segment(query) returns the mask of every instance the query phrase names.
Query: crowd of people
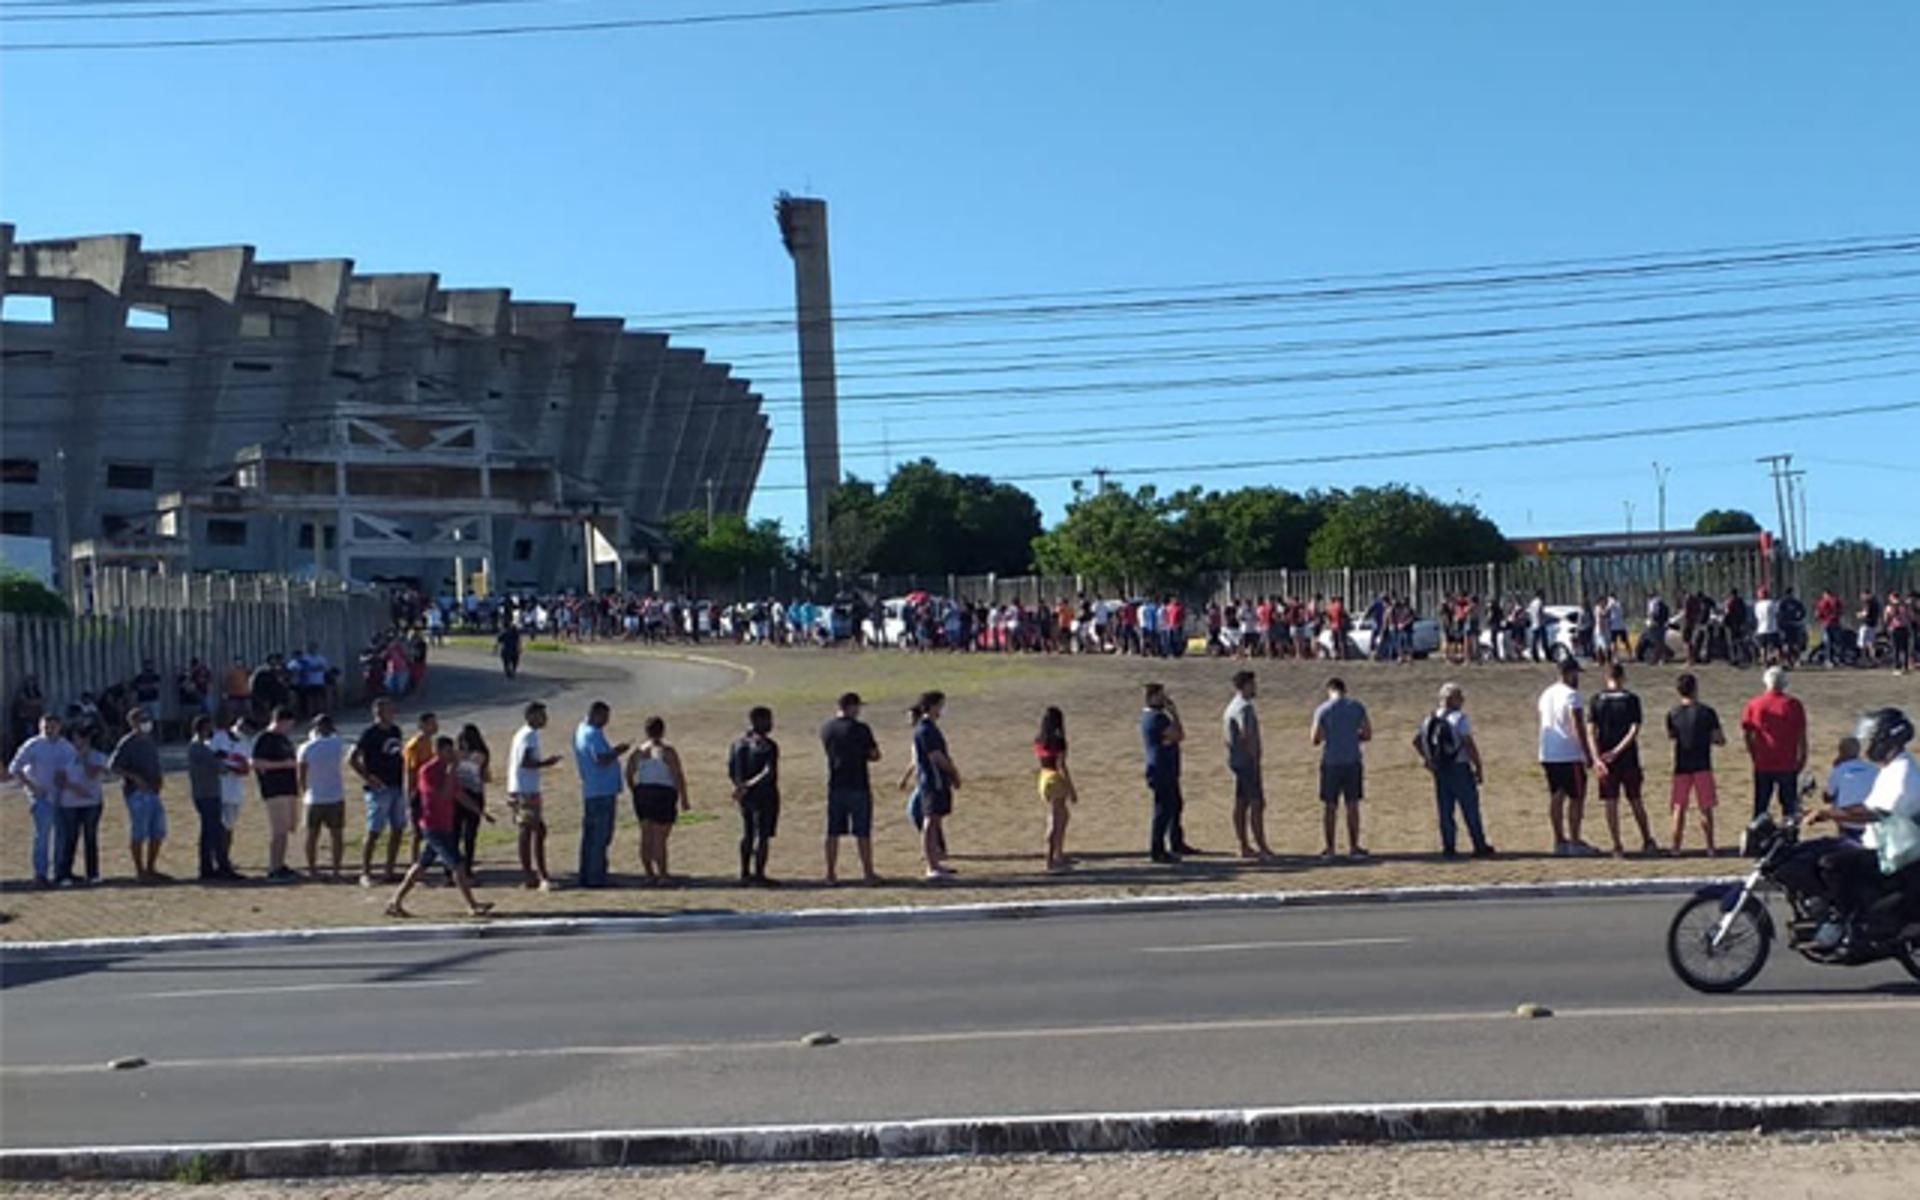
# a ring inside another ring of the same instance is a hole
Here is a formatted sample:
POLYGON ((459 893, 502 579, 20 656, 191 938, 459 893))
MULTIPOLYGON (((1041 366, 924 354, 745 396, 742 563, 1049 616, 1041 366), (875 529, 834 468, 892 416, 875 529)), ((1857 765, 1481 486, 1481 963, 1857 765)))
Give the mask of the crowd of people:
MULTIPOLYGON (((289 857, 295 833, 303 828, 305 877, 341 881, 349 786, 361 795, 365 832, 357 875, 362 886, 393 885, 388 913, 403 918, 408 894, 438 868, 475 915, 489 908, 472 893, 477 830, 504 815, 515 825, 521 881, 528 889, 549 890, 547 780, 570 759, 582 795, 576 886, 606 888, 621 796, 629 796, 637 827, 643 885, 673 884, 668 846, 678 817, 692 806, 685 769, 660 717, 646 719, 639 742, 614 741, 610 705, 593 702, 563 748, 550 753, 546 705, 529 703, 504 761, 499 764, 474 724, 449 735, 431 711, 403 732, 388 694, 371 703, 371 723, 349 741, 327 713, 302 711, 300 688, 262 715, 254 703, 192 718, 186 777, 198 826, 198 878, 209 883, 239 879, 230 855, 250 778, 265 808, 269 881, 301 879, 289 857), (490 804, 490 791, 505 782, 505 806, 490 804)), ((1753 784, 1752 814, 1800 815, 1811 754, 1806 709, 1789 690, 1789 670, 1774 664, 1731 726, 1702 698, 1698 676, 1683 672, 1664 716, 1629 689, 1626 664, 1608 663, 1603 687, 1583 697, 1580 659, 1567 655, 1538 701, 1538 756, 1556 857, 1680 854, 1695 817, 1708 855, 1719 854, 1717 756, 1737 728, 1753 784), (1669 819, 1662 842, 1647 807, 1649 764, 1661 744, 1670 752, 1669 819), (1603 847, 1587 840, 1590 790, 1596 792, 1606 831, 1603 847), (1623 831, 1623 800, 1635 842, 1623 831)), ((98 828, 106 781, 118 779, 127 807, 133 876, 142 883, 166 882, 159 859, 168 831, 164 772, 152 713, 135 703, 115 738, 96 722, 47 714, 9 762, 9 775, 32 797, 34 880, 42 887, 83 885, 100 879, 98 828)), ((1472 857, 1497 856, 1478 799, 1487 774, 1463 685, 1449 681, 1408 738, 1407 750, 1432 778, 1440 855, 1472 857)), ((1347 859, 1365 860, 1366 753, 1377 732, 1365 704, 1334 676, 1302 739, 1317 757, 1323 861, 1335 860, 1343 824, 1347 859)), ((819 732, 825 777, 825 882, 838 884, 841 839, 853 838, 863 881, 874 882, 872 769, 884 756, 857 694, 847 692, 819 732)), ((931 690, 914 706, 901 778, 926 880, 952 877, 948 835, 963 777, 941 727, 946 697, 931 690)), ((1839 741, 1820 792, 1845 838, 1873 840, 1876 820, 1920 819, 1920 772, 1904 748, 1880 736, 1870 762, 1855 737, 1839 741)), ((740 824, 739 882, 769 887, 771 849, 782 819, 782 754, 770 708, 754 706, 727 754, 726 771, 740 824)), ((1139 725, 1149 811, 1146 856, 1171 866, 1192 855, 1181 787, 1189 730, 1169 689, 1157 682, 1145 686, 1139 725)), ((1263 776, 1269 741, 1259 722, 1257 673, 1244 666, 1234 673, 1219 729, 1233 796, 1231 828, 1239 857, 1271 860, 1263 776)), ((1064 713, 1046 707, 1033 741, 1047 871, 1072 871, 1067 832, 1078 795, 1064 713)))

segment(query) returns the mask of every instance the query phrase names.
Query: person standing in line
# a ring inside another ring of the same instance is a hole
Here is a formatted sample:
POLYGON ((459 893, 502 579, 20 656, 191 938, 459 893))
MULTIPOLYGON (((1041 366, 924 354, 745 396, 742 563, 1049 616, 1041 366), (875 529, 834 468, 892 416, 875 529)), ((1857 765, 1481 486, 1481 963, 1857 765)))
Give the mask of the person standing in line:
POLYGON ((418 860, 421 833, 418 785, 419 771, 436 756, 435 746, 439 731, 437 716, 434 712, 423 712, 418 718, 417 733, 406 741, 402 753, 402 778, 411 833, 411 858, 418 860))
POLYGON ((270 835, 267 879, 276 882, 295 882, 299 875, 285 863, 290 834, 296 824, 300 807, 299 760, 289 735, 296 722, 292 708, 280 706, 271 713, 269 727, 256 739, 252 763, 268 818, 270 835))
POLYGON ((215 727, 211 717, 202 715, 193 719, 187 757, 190 796, 199 822, 197 878, 201 882, 225 881, 233 875, 227 847, 227 833, 222 818, 222 790, 227 764, 224 756, 214 747, 215 727))
POLYGON ((1667 728, 1674 750, 1671 802, 1673 820, 1670 851, 1677 855, 1682 849, 1687 809, 1690 797, 1700 813, 1708 857, 1716 856, 1714 813, 1718 798, 1712 763, 1713 747, 1726 745, 1725 734, 1715 709, 1699 702, 1697 678, 1691 673, 1683 673, 1675 680, 1679 703, 1667 715, 1667 728))
POLYGON ((611 718, 610 706, 602 700, 591 703, 585 720, 577 727, 572 741, 576 767, 581 780, 583 811, 578 862, 579 883, 582 888, 603 888, 609 885, 608 853, 615 833, 617 801, 622 787, 621 763, 630 746, 626 743, 611 745, 604 731, 611 718))
POLYGON ((305 841, 304 848, 307 874, 316 881, 321 878, 317 858, 319 836, 324 829, 330 836, 331 878, 336 883, 341 882, 345 815, 344 746, 330 715, 323 712, 317 716, 307 738, 297 750, 298 782, 304 810, 305 841))
POLYGON ((490 749, 476 724, 466 723, 456 738, 456 774, 464 795, 473 803, 460 806, 455 815, 456 843, 470 876, 477 871, 476 847, 479 829, 487 813, 486 789, 492 781, 490 749))
POLYGON ((662 718, 652 715, 643 724, 645 738, 627 759, 626 778, 640 830, 640 855, 644 878, 649 885, 672 883, 668 867, 668 840, 679 813, 690 810, 690 799, 678 751, 663 740, 667 726, 662 718))
POLYGON ((880 761, 882 754, 870 727, 859 719, 863 703, 857 693, 847 692, 838 699, 836 716, 822 726, 821 738, 828 766, 828 814, 824 848, 826 884, 836 885, 839 838, 848 835, 854 836, 865 883, 875 884, 881 880, 874 868, 871 838, 873 803, 869 764, 880 761))
POLYGON ((1423 722, 1415 735, 1414 746, 1423 764, 1434 780, 1443 859, 1458 859, 1456 813, 1465 821, 1475 858, 1492 858, 1496 852, 1485 836, 1479 804, 1479 788, 1484 784, 1484 768, 1468 717, 1464 711, 1464 691, 1457 683, 1446 683, 1440 690, 1438 707, 1423 722))
MULTIPOLYGON (((1263 746, 1255 704, 1257 689, 1255 672, 1241 669, 1231 678, 1236 693, 1223 712, 1223 728, 1228 766, 1234 782, 1233 827, 1241 858, 1265 861, 1272 857, 1264 825, 1263 746)), ((1284 624, 1284 615, 1275 618, 1284 624)))
POLYGON ((522 646, 523 638, 518 623, 510 616, 497 635, 495 641, 505 677, 511 680, 517 676, 522 655, 522 646))
POLYGON ((739 847, 741 883, 756 886, 771 886, 775 882, 765 874, 772 839, 777 835, 780 804, 778 775, 779 747, 771 737, 774 717, 770 708, 757 705, 748 712, 748 730, 729 748, 728 773, 742 821, 742 835, 739 847))
POLYGON ((251 758, 258 732, 250 715, 233 716, 229 727, 216 729, 210 743, 223 762, 220 793, 221 803, 221 816, 227 860, 230 864, 235 831, 244 809, 247 781, 252 775, 251 758))
POLYGON ((559 764, 561 755, 543 756, 540 731, 547 725, 548 713, 544 703, 536 701, 525 706, 523 727, 515 733, 510 749, 509 802, 516 826, 519 856, 526 889, 553 890, 546 859, 546 830, 540 773, 559 764))
POLYGON ((420 799, 422 849, 385 909, 387 917, 409 918, 403 901, 427 870, 437 863, 448 867, 470 916, 482 917, 492 910, 493 904, 476 900, 466 865, 461 858, 454 838, 455 810, 471 803, 461 790, 457 775, 457 751, 453 738, 437 737, 434 757, 422 766, 413 789, 420 799))
POLYGON ((1162 684, 1155 682, 1145 685, 1140 725, 1145 761, 1145 777, 1152 799, 1149 858, 1155 863, 1170 864, 1179 862, 1183 855, 1197 853, 1185 842, 1183 824, 1183 797, 1181 791, 1181 743, 1184 739, 1184 729, 1177 707, 1162 684))
POLYGON ((1337 819, 1342 800, 1346 805, 1349 857, 1357 861, 1370 857, 1361 840, 1361 803, 1364 798, 1363 745, 1372 739, 1371 721, 1363 704, 1348 697, 1344 680, 1334 676, 1326 684, 1327 699, 1315 709, 1310 725, 1310 744, 1320 747, 1319 793, 1323 808, 1323 847, 1320 859, 1331 862, 1335 857, 1337 819))
POLYGON ((100 881, 98 830, 104 804, 104 784, 109 758, 95 744, 94 727, 82 724, 69 732, 76 759, 61 795, 58 813, 58 844, 56 848, 54 882, 58 886, 92 885, 100 881), (75 858, 84 844, 84 876, 74 875, 75 858))
POLYGON ((918 705, 920 716, 914 731, 913 743, 918 793, 921 797, 923 821, 922 850, 927 879, 938 880, 956 873, 943 863, 948 849, 944 833, 945 821, 953 812, 953 794, 961 785, 960 775, 950 756, 946 741, 938 723, 944 711, 945 695, 938 690, 922 694, 918 705))
POLYGON ((1578 688, 1580 669, 1577 659, 1570 654, 1559 663, 1560 680, 1543 691, 1537 705, 1539 721, 1538 754, 1550 795, 1550 816, 1556 857, 1592 857, 1599 853, 1581 838, 1588 769, 1594 760, 1578 688))
POLYGON ((1606 688, 1593 696, 1587 712, 1599 789, 1615 858, 1626 857, 1620 829, 1619 800, 1623 790, 1642 839, 1642 854, 1655 855, 1660 850, 1652 834, 1643 800, 1644 776, 1639 756, 1639 738, 1644 719, 1641 701, 1625 685, 1625 665, 1616 661, 1605 670, 1606 688))
POLYGON ((373 723, 362 732, 349 759, 349 767, 364 785, 365 829, 360 886, 371 888, 373 863, 383 830, 388 833, 385 879, 398 883, 397 859, 407 819, 403 787, 403 733, 394 720, 394 704, 384 695, 374 701, 371 707, 373 723))
MULTIPOLYGON (((925 835, 924 798, 919 785, 920 767, 913 737, 925 712, 917 701, 908 708, 909 724, 909 742, 906 766, 897 785, 899 790, 907 792, 906 812, 915 832, 917 841, 925 835)), ((943 833, 936 848, 943 858, 946 852, 943 833)))
POLYGON ((130 825, 130 853, 138 882, 145 884, 171 882, 171 878, 157 870, 157 860, 167 834, 166 817, 162 800, 163 772, 159 750, 152 736, 153 722, 144 711, 136 709, 128 718, 129 731, 117 744, 109 762, 109 769, 121 777, 130 825))
POLYGON ((1047 872, 1059 872, 1069 869, 1074 861, 1065 853, 1064 842, 1072 805, 1077 803, 1077 792, 1067 765, 1068 744, 1064 728, 1064 715, 1058 707, 1050 706, 1044 710, 1034 744, 1034 750, 1039 767, 1038 784, 1039 796, 1048 807, 1049 818, 1047 827, 1045 859, 1047 872))
POLYGON ((1842 609, 1841 601, 1829 586, 1824 589, 1815 604, 1814 616, 1822 631, 1822 655, 1827 669, 1832 670, 1839 664, 1844 653, 1841 649, 1842 637, 1841 617, 1842 609))
POLYGON ((44 889, 53 885, 53 864, 61 798, 78 766, 74 745, 62 737, 62 721, 57 715, 47 714, 39 719, 39 732, 25 741, 15 752, 8 769, 9 777, 29 793, 33 828, 31 854, 34 887, 44 889))
POLYGON ((1527 656, 1534 662, 1548 661, 1551 657, 1546 624, 1544 591, 1538 589, 1525 608, 1528 631, 1527 656))
POLYGON ((1904 674, 1912 665, 1914 613, 1909 603, 1896 588, 1889 591, 1883 614, 1884 623, 1887 629, 1891 652, 1891 665, 1895 675, 1904 674))
POLYGON ((1753 814, 1756 818, 1767 813, 1772 799, 1777 795, 1783 816, 1790 819, 1799 813, 1799 777, 1809 758, 1807 716, 1800 701, 1787 693, 1788 673, 1776 665, 1763 673, 1763 691, 1746 704, 1741 719, 1742 734, 1753 766, 1755 789, 1753 814))

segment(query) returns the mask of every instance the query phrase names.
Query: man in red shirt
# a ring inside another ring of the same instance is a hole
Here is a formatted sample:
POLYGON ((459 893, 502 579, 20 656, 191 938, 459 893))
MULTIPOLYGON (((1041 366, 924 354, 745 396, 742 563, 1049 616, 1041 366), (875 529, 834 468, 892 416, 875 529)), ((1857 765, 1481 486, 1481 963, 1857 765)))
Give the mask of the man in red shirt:
POLYGON ((1809 747, 1806 711, 1798 699, 1787 694, 1787 672, 1779 666, 1769 668, 1763 676, 1765 690, 1747 703, 1740 722, 1754 770, 1755 786, 1754 816, 1766 815, 1772 795, 1778 793, 1783 815, 1790 818, 1798 813, 1798 781, 1808 759, 1809 747))
POLYGON ((458 761, 454 739, 442 735, 435 743, 435 756, 418 769, 416 780, 419 803, 418 827, 421 837, 421 850, 384 911, 389 917, 403 918, 409 916, 402 902, 424 873, 438 862, 452 870, 453 879, 472 916, 482 916, 492 910, 493 904, 475 900, 467 867, 460 856, 454 834, 456 809, 464 806, 490 823, 494 817, 474 803, 461 787, 457 773, 458 761))
POLYGON ((1830 587, 1824 590, 1815 605, 1815 619, 1822 628, 1822 640, 1825 662, 1828 669, 1834 668, 1841 653, 1842 637, 1841 624, 1842 604, 1830 587))
POLYGON ((1326 623, 1331 632, 1333 659, 1342 660, 1346 658, 1346 617, 1343 599, 1339 596, 1333 596, 1326 606, 1326 623))

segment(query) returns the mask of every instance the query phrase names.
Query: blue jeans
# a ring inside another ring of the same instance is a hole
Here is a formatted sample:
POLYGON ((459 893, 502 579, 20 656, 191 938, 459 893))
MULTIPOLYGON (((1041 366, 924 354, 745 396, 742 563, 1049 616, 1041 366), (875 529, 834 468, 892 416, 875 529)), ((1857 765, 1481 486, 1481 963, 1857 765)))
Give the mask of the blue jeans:
POLYGON ((232 869, 228 853, 226 832, 224 824, 221 797, 216 794, 210 797, 194 796, 193 802, 199 822, 198 853, 198 875, 202 880, 229 873, 232 869))
POLYGON ((33 874, 36 881, 51 880, 51 868, 59 811, 54 801, 33 797, 31 801, 31 812, 33 827, 33 838, 31 852, 33 874))
POLYGON ((61 808, 58 813, 59 838, 54 877, 56 881, 74 878, 74 863, 84 841, 84 876, 90 883, 100 877, 98 832, 103 808, 97 804, 79 808, 61 808))
POLYGON ((1434 775, 1439 827, 1443 852, 1453 854, 1456 847, 1456 809, 1464 819, 1470 840, 1476 850, 1483 850, 1487 845, 1480 814, 1478 785, 1469 762, 1455 762, 1436 771, 1434 775))
POLYGON ((614 833, 617 804, 617 796, 587 796, 583 798, 583 818, 579 857, 579 882, 582 887, 605 887, 609 880, 608 856, 614 833))

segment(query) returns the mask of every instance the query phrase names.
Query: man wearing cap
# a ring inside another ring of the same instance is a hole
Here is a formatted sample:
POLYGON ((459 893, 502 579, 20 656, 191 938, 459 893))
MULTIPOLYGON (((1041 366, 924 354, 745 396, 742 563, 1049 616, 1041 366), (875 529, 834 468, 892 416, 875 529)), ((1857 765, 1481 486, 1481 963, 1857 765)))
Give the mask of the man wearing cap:
POLYGON ((825 880, 828 885, 836 885, 839 838, 845 835, 853 835, 861 862, 864 881, 870 884, 881 882, 873 866, 871 835, 873 803, 868 766, 883 756, 870 727, 859 719, 863 701, 856 693, 848 692, 839 697, 836 716, 822 726, 821 738, 828 765, 828 807, 825 843, 825 880))
POLYGON ((1588 769, 1594 760, 1578 688, 1580 668, 1575 656, 1567 655, 1558 665, 1560 680, 1543 691, 1538 702, 1539 730, 1538 753, 1550 794, 1550 818, 1554 839, 1554 855, 1560 857, 1591 857, 1599 852, 1580 838, 1588 769))
POLYGON ((1754 817, 1767 814, 1772 798, 1777 794, 1784 817, 1796 816, 1799 808, 1798 781, 1809 755, 1807 717, 1800 700, 1787 694, 1787 671, 1775 665, 1763 673, 1764 691, 1749 701, 1742 713, 1741 728, 1753 765, 1755 785, 1754 817))

